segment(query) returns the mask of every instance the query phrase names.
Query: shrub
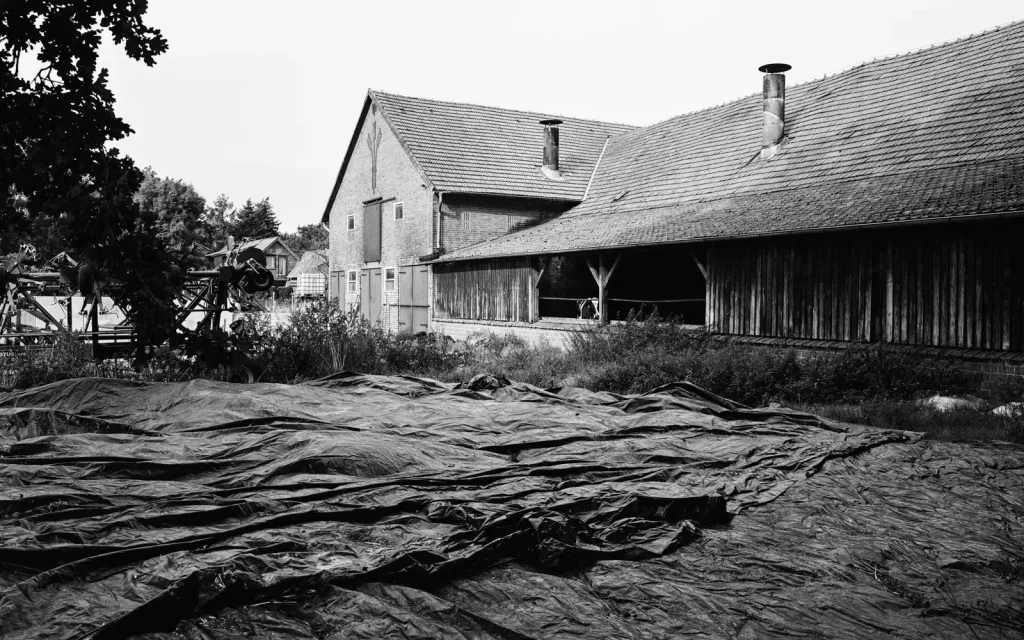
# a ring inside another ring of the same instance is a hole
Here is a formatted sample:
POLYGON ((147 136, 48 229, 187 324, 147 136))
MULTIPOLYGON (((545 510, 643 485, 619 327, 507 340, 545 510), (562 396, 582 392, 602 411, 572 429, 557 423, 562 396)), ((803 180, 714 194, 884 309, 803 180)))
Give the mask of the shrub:
POLYGON ((427 337, 392 333, 378 324, 371 324, 354 311, 345 312, 332 302, 314 301, 300 305, 293 309, 286 324, 273 326, 265 314, 246 314, 237 330, 242 342, 256 363, 261 381, 290 382, 321 377, 347 369, 366 373, 389 374, 400 373, 427 374, 455 368, 461 363, 458 355, 446 342, 427 337))
POLYGON ((938 362, 880 347, 853 349, 840 352, 824 352, 799 359, 793 351, 743 346, 717 339, 703 331, 688 330, 678 323, 651 314, 643 320, 631 315, 624 323, 581 330, 570 338, 569 357, 590 372, 579 377, 582 385, 597 390, 634 393, 646 391, 663 383, 685 379, 717 393, 748 404, 761 405, 773 401, 830 402, 868 398, 912 398, 925 392, 955 392, 970 389, 971 377, 950 362, 938 362))

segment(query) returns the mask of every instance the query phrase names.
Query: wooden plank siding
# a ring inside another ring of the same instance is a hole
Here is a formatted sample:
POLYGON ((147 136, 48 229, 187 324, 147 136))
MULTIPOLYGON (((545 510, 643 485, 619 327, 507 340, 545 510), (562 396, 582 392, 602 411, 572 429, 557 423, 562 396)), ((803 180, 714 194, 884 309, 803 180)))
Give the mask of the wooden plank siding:
POLYGON ((909 228, 892 231, 824 234, 708 244, 708 317, 711 330, 730 334, 858 342, 881 341, 902 344, 1014 351, 1024 351, 1024 252, 1015 246, 1023 228, 1018 222, 909 228))
POLYGON ((435 316, 439 318, 520 322, 536 322, 538 305, 535 260, 530 258, 512 258, 450 263, 439 263, 434 266, 435 316))

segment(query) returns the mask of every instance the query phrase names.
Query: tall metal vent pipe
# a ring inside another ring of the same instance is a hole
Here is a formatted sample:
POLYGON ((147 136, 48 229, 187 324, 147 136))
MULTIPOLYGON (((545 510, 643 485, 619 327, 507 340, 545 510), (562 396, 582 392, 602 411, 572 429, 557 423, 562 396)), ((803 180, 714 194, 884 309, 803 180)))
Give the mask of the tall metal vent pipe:
POLYGON ((791 65, 779 63, 772 63, 761 66, 758 70, 764 73, 763 82, 763 121, 761 159, 768 159, 774 156, 782 146, 785 138, 785 72, 791 69, 791 65))
POLYGON ((544 125, 544 139, 542 171, 547 178, 554 179, 560 179, 562 178, 559 166, 559 132, 558 125, 562 124, 562 121, 557 119, 540 120, 540 124, 544 125))

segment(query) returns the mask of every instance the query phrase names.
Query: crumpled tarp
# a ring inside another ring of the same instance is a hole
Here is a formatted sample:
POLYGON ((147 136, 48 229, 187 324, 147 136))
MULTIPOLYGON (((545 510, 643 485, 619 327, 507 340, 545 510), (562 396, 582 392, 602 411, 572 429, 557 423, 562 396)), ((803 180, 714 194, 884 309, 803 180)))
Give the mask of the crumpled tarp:
POLYGON ((96 379, 65 381, 0 396, 0 638, 513 638, 1014 637, 1024 626, 1024 450, 1010 445, 980 446, 922 442, 916 434, 855 427, 780 408, 750 409, 681 382, 634 397, 567 388, 546 390, 487 376, 460 387, 426 379, 345 374, 305 384, 149 383, 96 379))

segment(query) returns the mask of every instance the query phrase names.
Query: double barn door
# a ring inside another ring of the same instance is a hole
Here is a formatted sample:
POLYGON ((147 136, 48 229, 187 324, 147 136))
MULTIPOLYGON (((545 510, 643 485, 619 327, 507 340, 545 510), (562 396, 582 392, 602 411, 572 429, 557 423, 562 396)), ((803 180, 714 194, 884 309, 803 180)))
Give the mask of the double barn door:
MULTIPOLYGON (((397 286, 399 295, 398 306, 399 332, 419 333, 428 331, 428 301, 427 292, 429 267, 422 265, 410 265, 397 268, 398 279, 397 286)), ((368 268, 361 271, 360 304, 360 312, 371 324, 380 321, 383 305, 382 268, 368 268)))

